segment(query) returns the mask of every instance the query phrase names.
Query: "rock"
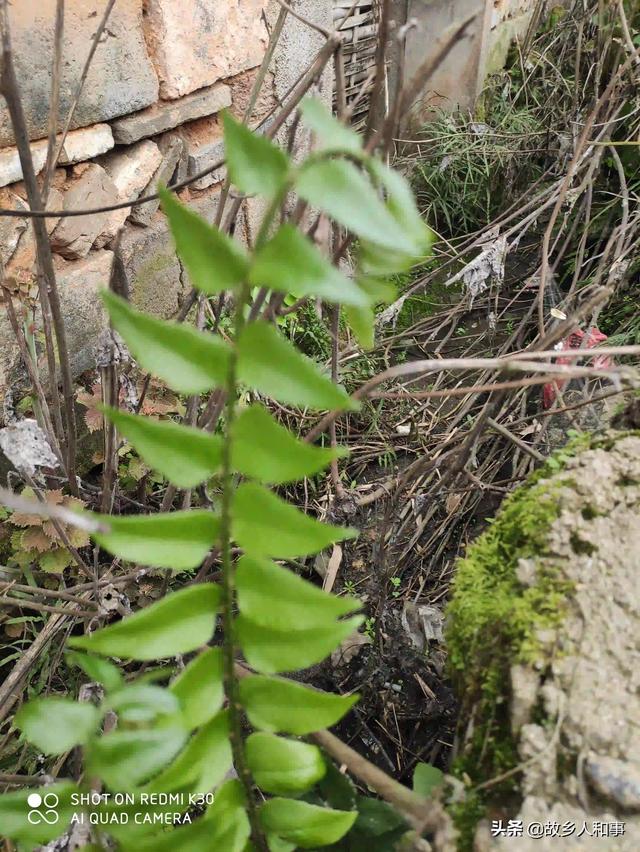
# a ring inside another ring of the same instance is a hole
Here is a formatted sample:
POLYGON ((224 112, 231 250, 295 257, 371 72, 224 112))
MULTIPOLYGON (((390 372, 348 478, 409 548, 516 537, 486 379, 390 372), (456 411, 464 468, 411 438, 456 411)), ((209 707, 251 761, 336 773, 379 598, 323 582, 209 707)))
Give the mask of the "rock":
MULTIPOLYGON (((16 147, 11 147, 0 150, 0 186, 3 187, 21 180, 23 176, 22 169, 18 152, 16 147)), ((38 175, 42 170, 46 162, 47 150, 47 140, 42 140, 30 146, 34 170, 38 175)))
POLYGON ((146 229, 125 229, 120 244, 119 251, 122 262, 121 271, 123 278, 121 285, 124 291, 128 293, 133 304, 140 309, 149 311, 164 318, 169 318, 178 310, 181 299, 185 291, 185 287, 181 280, 181 271, 167 224, 164 219, 159 218, 146 229))
MULTIPOLYGON (((519 815, 507 809, 506 818, 523 821, 525 832, 522 844, 507 836, 499 838, 498 849, 563 849, 562 841, 547 834, 529 835, 536 845, 526 843, 528 822, 561 821, 557 815, 575 809, 578 826, 605 823, 626 827, 623 833, 567 837, 565 847, 634 850, 640 848, 640 675, 637 637, 640 630, 640 603, 635 593, 640 532, 637 517, 640 504, 640 437, 635 433, 609 431, 603 435, 583 436, 567 449, 560 469, 533 480, 509 498, 491 526, 460 562, 448 614, 449 660, 459 660, 459 689, 464 699, 460 730, 472 732, 458 753, 465 755, 463 767, 474 785, 514 769, 515 799, 524 799, 519 815), (525 719, 524 704, 535 710, 517 732, 506 729, 503 714, 508 707, 513 722, 525 719), (536 586, 523 585, 517 581, 531 574, 523 559, 535 562, 536 586), (500 763, 486 761, 494 736, 500 763), (530 683, 515 666, 525 665, 532 670, 530 683), (495 694, 487 701, 486 683, 496 684, 495 694), (518 530, 517 551, 512 549, 512 530, 518 530), (515 745, 518 754, 503 760, 515 745), (507 578, 509 590, 500 584, 507 578)), ((489 816, 504 807, 504 794, 497 790, 486 799, 489 816)))
POLYGON ((112 128, 115 141, 120 144, 130 144, 144 138, 158 134, 197 118, 214 114, 231 104, 231 93, 229 87, 221 83, 184 98, 177 102, 155 104, 151 107, 135 114, 114 122, 112 128))
MULTIPOLYGON (((113 148, 114 144, 111 128, 105 124, 93 125, 93 127, 70 132, 67 136, 58 162, 67 165, 87 160, 106 152, 113 148)), ((0 187, 22 180, 23 176, 22 168, 17 148, 11 147, 0 150, 0 187)), ((43 139, 30 145, 35 174, 40 174, 45 165, 47 155, 48 141, 43 139)))
POLYGON ((440 608, 425 604, 418 605, 410 601, 405 601, 401 616, 401 622, 404 630, 414 647, 421 651, 428 647, 428 643, 432 641, 439 643, 444 642, 443 629, 443 614, 440 608))
MULTIPOLYGON (((222 137, 222 130, 215 124, 206 127, 201 123, 184 129, 183 136, 187 145, 187 174, 190 178, 224 159, 224 141, 222 137)), ((227 171, 223 164, 214 171, 195 181, 190 185, 195 189, 205 189, 215 183, 221 183, 224 179, 227 171)))
POLYGON ((11 463, 17 470, 31 476, 35 474, 38 467, 56 468, 59 464, 51 448, 44 433, 34 419, 24 419, 11 424, 0 430, 0 448, 11 463))
MULTIPOLYGON (((139 110, 155 102, 158 96, 158 81, 146 47, 142 25, 142 3, 138 0, 118 0, 110 15, 106 29, 94 56, 73 121, 73 128, 86 126, 139 110)), ((48 123, 56 0, 38 0, 38 2, 21 2, 9 4, 9 14, 17 77, 22 95, 30 139, 40 139, 46 136, 48 123)), ((70 109, 95 30, 104 10, 104 0, 66 0, 65 13, 60 115, 65 116, 70 109)), ((7 109, 3 102, 0 108, 0 145, 12 145, 14 140, 7 109)))
MULTIPOLYGON (((28 226, 28 220, 25 218, 9 217, 0 217, 0 256, 5 266, 13 254, 17 246, 21 236, 28 226)), ((5 209, 17 209, 28 210, 28 206, 24 200, 14 193, 8 190, 4 189, 0 191, 0 206, 5 209)))
MULTIPOLYGON (((19 282, 27 281, 34 277, 34 268, 37 252, 32 219, 29 220, 10 259, 6 265, 6 275, 14 278, 19 282)), ((55 187, 51 187, 49 192, 48 203, 49 208, 56 209, 62 208, 64 197, 62 192, 55 187)), ((47 233, 51 234, 60 220, 56 218, 48 218, 45 220, 47 233)))
MULTIPOLYGON (((113 253, 106 251, 93 252, 88 258, 68 263, 59 260, 62 265, 56 270, 58 286, 71 359, 71 366, 74 377, 93 366, 95 345, 101 332, 107 325, 106 315, 101 306, 99 291, 108 283, 113 253)), ((14 379, 14 367, 19 361, 19 351, 3 309, 0 313, 0 400, 8 386, 14 379)), ((46 361, 39 342, 39 362, 43 375, 46 374, 46 361)), ((36 328, 40 329, 40 317, 36 315, 36 328)), ((14 302, 17 312, 20 308, 18 303, 14 302)))
POLYGON ((606 799, 626 811, 640 811, 640 765, 606 756, 590 753, 585 763, 585 773, 594 790, 606 799))
MULTIPOLYGON (((86 256, 98 236, 103 232, 109 220, 110 213, 101 213, 88 216, 71 217, 63 219, 53 232, 51 240, 53 250, 69 260, 86 256)), ((117 203, 119 199, 118 190, 112 179, 102 167, 97 164, 92 164, 87 167, 64 196, 64 210, 70 210, 102 207, 117 203)))
MULTIPOLYGON (((120 202, 137 198, 148 183, 162 161, 162 155, 158 146, 150 140, 144 140, 123 150, 108 155, 100 161, 115 185, 120 202)), ((110 212, 104 227, 95 244, 97 248, 101 248, 114 238, 118 231, 124 224, 131 211, 131 206, 110 212)))
MULTIPOLYGON (((185 149, 184 140, 175 134, 167 134, 159 143, 159 147, 162 157, 162 161, 150 181, 145 188, 142 195, 155 194, 159 185, 167 185, 171 180, 185 149)), ((129 219, 136 224, 145 227, 149 225, 159 207, 160 201, 158 199, 134 207, 129 219)))
POLYGON ((114 141, 111 127, 107 124, 97 124, 90 127, 72 131, 67 134, 59 160, 59 164, 66 165, 85 161, 105 153, 114 147, 114 141))
POLYGON ((148 0, 144 32, 160 78, 160 90, 163 98, 174 99, 261 64, 269 37, 262 16, 269 0, 227 0, 223 3, 218 0, 148 0))
POLYGON ((101 333, 107 327, 108 321, 99 294, 108 285, 113 257, 112 252, 104 250, 94 252, 87 258, 71 263, 66 263, 57 272, 58 284, 69 345, 72 372, 75 376, 95 366, 95 349, 101 333))
POLYGON ((528 666, 513 664, 510 669, 511 689, 511 730, 513 735, 517 736, 521 728, 529 722, 538 697, 538 692, 540 680, 538 673, 528 666))

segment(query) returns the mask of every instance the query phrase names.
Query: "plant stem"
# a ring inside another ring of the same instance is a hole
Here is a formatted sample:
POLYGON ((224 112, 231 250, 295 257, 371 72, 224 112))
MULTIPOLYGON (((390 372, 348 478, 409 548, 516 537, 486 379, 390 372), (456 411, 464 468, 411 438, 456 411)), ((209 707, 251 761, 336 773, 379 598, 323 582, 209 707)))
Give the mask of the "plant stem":
MULTIPOLYGON (((238 777, 244 788, 253 843, 259 852, 268 852, 268 847, 260 823, 257 804, 253 790, 253 780, 245 759, 242 734, 241 709, 235 665, 236 647, 234 632, 235 568, 232 556, 231 533, 232 498, 235 485, 231 459, 231 430, 235 417, 237 373, 237 350, 234 345, 231 353, 225 388, 226 395, 225 414, 225 439, 223 443, 222 462, 221 543, 222 575, 223 668, 225 689, 229 708, 229 730, 234 764, 238 777)), ((237 296, 235 308, 235 340, 237 341, 244 324, 243 309, 249 297, 249 288, 245 283, 237 296)))

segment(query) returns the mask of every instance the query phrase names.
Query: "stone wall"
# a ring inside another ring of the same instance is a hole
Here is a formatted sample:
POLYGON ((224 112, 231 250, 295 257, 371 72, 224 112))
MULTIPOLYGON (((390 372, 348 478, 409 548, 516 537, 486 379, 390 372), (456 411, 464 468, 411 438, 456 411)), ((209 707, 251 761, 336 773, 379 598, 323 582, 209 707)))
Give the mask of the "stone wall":
MULTIPOLYGON (((96 208, 151 193, 158 183, 187 178, 221 160, 223 153, 220 112, 224 107, 239 116, 243 111, 268 42, 268 23, 279 8, 267 0, 117 0, 98 46, 56 170, 47 205, 51 210, 96 208)), ((75 373, 92 366, 92 344, 105 321, 97 293, 108 281, 116 236, 121 229, 122 272, 134 302, 165 317, 175 314, 188 283, 181 274, 164 218, 155 202, 89 217, 47 219, 75 373)), ((35 168, 42 174, 46 157, 56 0, 9 4, 16 69, 25 111, 35 168)), ((63 124, 73 100, 93 36, 104 11, 106 0, 66 0, 60 112, 63 124)), ((7 277, 23 304, 35 311, 34 290, 35 243, 28 219, 0 217, 0 252, 7 277)), ((314 31, 305 32, 295 20, 287 27, 285 42, 296 49, 280 51, 277 66, 269 72, 252 121, 265 117, 315 54, 314 31)), ((0 207, 28 209, 19 159, 4 99, 0 103, 0 207)), ((223 167, 192 184, 179 195, 212 219, 224 176, 223 167)), ((0 310, 0 397, 21 373, 18 353, 4 310, 0 310)), ((326 23, 331 20, 331 1, 314 0, 310 14, 326 23)))
POLYGON ((475 13, 476 17, 467 28, 464 37, 460 39, 433 75, 425 92, 421 95, 412 112, 411 121, 418 124, 426 120, 435 108, 456 108, 471 109, 482 90, 487 75, 504 64, 509 47, 515 38, 524 38, 534 14, 540 19, 549 9, 558 4, 558 0, 545 0, 541 6, 534 0, 419 0, 405 0, 407 20, 413 20, 416 25, 408 33, 405 51, 407 75, 412 74, 429 55, 438 49, 438 39, 445 30, 475 13))

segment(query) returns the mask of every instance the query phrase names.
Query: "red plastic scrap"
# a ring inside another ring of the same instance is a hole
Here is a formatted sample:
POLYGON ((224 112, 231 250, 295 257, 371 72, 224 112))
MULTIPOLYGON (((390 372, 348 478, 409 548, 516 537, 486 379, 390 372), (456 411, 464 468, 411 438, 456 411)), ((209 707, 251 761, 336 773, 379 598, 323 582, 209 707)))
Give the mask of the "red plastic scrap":
MULTIPOLYGON (((575 330, 559 344, 557 348, 562 350, 589 349, 593 348, 607 340, 607 336, 596 327, 592 327, 587 341, 584 344, 585 332, 580 329, 575 330)), ((556 399, 557 391, 566 385, 568 379, 557 379, 543 386, 543 409, 549 409, 556 399)), ((611 357, 604 354, 595 356, 592 361, 592 366, 597 369, 609 369, 613 364, 611 357)), ((561 357, 554 359, 554 363, 568 365, 576 363, 575 359, 561 357)))

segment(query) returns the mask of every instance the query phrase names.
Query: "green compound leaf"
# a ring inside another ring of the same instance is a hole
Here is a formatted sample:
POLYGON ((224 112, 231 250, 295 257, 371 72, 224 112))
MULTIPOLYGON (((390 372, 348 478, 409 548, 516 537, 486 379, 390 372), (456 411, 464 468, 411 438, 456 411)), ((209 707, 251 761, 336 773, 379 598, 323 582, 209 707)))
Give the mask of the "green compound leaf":
POLYGON ((267 198, 272 198, 283 190, 286 184, 289 170, 289 159, 285 153, 264 136, 252 132, 243 124, 235 120, 226 110, 223 115, 226 166, 231 182, 245 194, 259 194, 267 198))
POLYGON ((250 266, 246 253, 239 243, 206 222, 197 214, 177 201, 171 192, 161 188, 160 193, 163 208, 168 218, 178 255, 184 264, 194 287, 205 294, 214 295, 228 289, 233 289, 246 278, 250 266))
POLYGON ((219 586, 208 583, 191 586, 175 592, 115 624, 83 637, 74 637, 67 643, 73 647, 105 655, 144 661, 185 654, 207 643, 213 634, 220 597, 219 586))
POLYGON ((300 108, 304 123, 315 134, 318 150, 330 150, 351 153, 357 156, 362 154, 362 137, 341 122, 331 114, 322 101, 317 98, 307 97, 302 102, 300 108))
POLYGON ((105 516, 94 516, 110 526, 109 533, 94 533, 93 537, 98 544, 110 553, 132 562, 158 568, 165 568, 177 571, 192 569, 198 567, 218 537, 220 520, 211 512, 206 510, 189 510, 153 515, 105 516))
POLYGON ((358 536, 355 529, 324 524, 310 517, 258 484, 246 482, 239 486, 233 496, 232 522, 233 536, 244 551, 252 555, 289 558, 314 554, 335 542, 358 536))
POLYGON ((264 674, 272 674, 306 668, 321 661, 360 626, 364 619, 358 616, 323 627, 316 627, 312 629, 290 630, 279 631, 259 625, 240 614, 235 623, 238 639, 245 657, 251 667, 264 674))
POLYGON ((75 784, 65 783, 57 783, 46 787, 25 789, 15 792, 5 793, 0 796, 0 825, 3 838, 9 838, 24 844, 30 849, 59 837, 61 833, 61 826, 67 826, 78 809, 72 802, 81 791, 75 784), (39 799, 39 804, 35 804, 36 795, 39 799))
POLYGON ((288 799, 275 798, 266 802, 260 809, 260 819, 265 831, 276 834, 284 839, 296 844, 302 849, 309 849, 319 846, 326 846, 337 842, 349 831, 357 817, 357 812, 349 812, 339 811, 288 799))
POLYGON ((232 763, 232 755, 229 737, 229 727, 227 710, 208 721, 189 741, 183 750, 173 762, 148 785, 148 790, 154 792, 177 792, 187 787, 191 794, 202 794, 209 791, 223 780, 232 763))
POLYGON ((301 168, 296 182, 299 195, 313 206, 321 209, 338 222, 358 236, 392 251, 413 254, 415 249, 415 242, 396 220, 379 197, 370 182, 352 163, 342 160, 322 160, 309 163, 301 168))
POLYGON ((360 602, 354 598, 330 595, 287 569, 277 565, 271 561, 245 555, 238 561, 236 580, 239 606, 241 613, 259 625, 280 630, 295 629, 301 624, 306 628, 327 626, 338 618, 362 608, 360 602))
POLYGON ((133 791, 141 783, 153 776, 173 759, 183 746, 187 737, 187 733, 182 726, 173 725, 164 727, 155 727, 151 729, 125 730, 116 730, 93 741, 87 752, 87 771, 92 775, 99 776, 110 788, 125 791, 133 791))
POLYGON ((339 447, 335 452, 329 448, 317 447, 295 438, 289 430, 279 424, 262 405, 252 405, 241 412, 233 424, 231 431, 232 441, 231 455, 233 468, 238 472, 266 483, 281 484, 289 483, 314 474, 325 468, 333 459, 346 456, 347 452, 339 447))
POLYGON ((52 755, 64 754, 78 744, 85 744, 96 730, 102 715, 98 708, 87 702, 82 703, 67 699, 55 697, 34 699, 23 706, 16 716, 15 723, 29 741, 45 754, 52 755))
POLYGON ((88 655, 78 652, 70 652, 66 654, 66 658, 69 663, 79 666, 92 681, 102 684, 107 692, 114 691, 124 685, 124 678, 118 667, 109 662, 98 657, 88 655))
POLYGON ((256 321, 245 326, 238 340, 238 377, 241 382, 281 402, 321 409, 357 409, 357 404, 352 401, 344 390, 331 381, 312 360, 303 355, 271 325, 263 321, 256 321))
POLYGON ((250 274, 250 280, 252 284, 291 294, 297 297, 314 296, 330 302, 337 302, 347 305, 364 306, 368 304, 367 296, 360 289, 325 258, 309 239, 291 224, 284 224, 277 232, 257 253, 250 274))
POLYGON ((224 698, 222 653, 220 648, 210 648, 200 654, 186 666, 184 670, 172 683, 169 688, 179 701, 182 709, 182 714, 186 725, 190 728, 195 728, 205 723, 217 713, 221 706, 224 698))
POLYGON ((320 749, 316 746, 279 737, 269 733, 258 732, 250 735, 245 744, 245 750, 248 766, 257 785, 266 792, 278 795, 289 795, 302 794, 308 790, 324 776, 326 768, 320 749))
POLYGON ((252 675, 242 679, 239 685, 240 700, 252 725, 257 728, 271 732, 281 732, 302 736, 331 726, 344 716, 358 700, 358 695, 339 696, 319 691, 289 680, 258 675, 252 675))
POLYGON ((148 466, 162 474, 173 484, 180 488, 191 488, 210 478, 220 467, 222 452, 222 438, 199 429, 178 424, 169 420, 162 421, 151 417, 130 414, 104 406, 98 406, 105 415, 116 427, 121 435, 129 441, 148 466))
POLYGON ((109 291, 102 291, 102 297, 114 327, 122 336, 132 354, 141 367, 159 377, 175 390, 187 394, 200 394, 224 384, 227 375, 230 352, 229 346, 219 338, 199 331, 187 325, 164 321, 135 310, 123 299, 109 291))

